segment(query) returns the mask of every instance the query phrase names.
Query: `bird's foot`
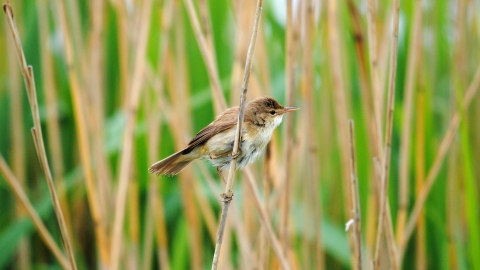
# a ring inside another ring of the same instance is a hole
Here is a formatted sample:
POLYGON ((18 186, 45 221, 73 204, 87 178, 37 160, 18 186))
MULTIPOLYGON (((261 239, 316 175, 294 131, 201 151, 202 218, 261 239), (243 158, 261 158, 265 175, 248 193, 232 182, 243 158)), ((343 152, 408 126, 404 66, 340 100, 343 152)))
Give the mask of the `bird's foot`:
POLYGON ((224 193, 220 194, 220 197, 223 198, 219 201, 224 202, 228 202, 232 201, 234 195, 231 191, 229 194, 224 193))
POLYGON ((231 154, 228 155, 233 159, 237 158, 241 153, 241 152, 240 148, 239 151, 235 154, 231 153, 231 154))

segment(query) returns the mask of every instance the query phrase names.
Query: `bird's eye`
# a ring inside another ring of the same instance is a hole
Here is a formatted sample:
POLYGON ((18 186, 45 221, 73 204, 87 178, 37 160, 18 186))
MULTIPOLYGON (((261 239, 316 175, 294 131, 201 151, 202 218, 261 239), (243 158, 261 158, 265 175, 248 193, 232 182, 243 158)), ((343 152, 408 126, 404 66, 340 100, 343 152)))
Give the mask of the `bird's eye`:
POLYGON ((277 113, 273 110, 271 110, 270 113, 271 115, 275 115, 277 113))

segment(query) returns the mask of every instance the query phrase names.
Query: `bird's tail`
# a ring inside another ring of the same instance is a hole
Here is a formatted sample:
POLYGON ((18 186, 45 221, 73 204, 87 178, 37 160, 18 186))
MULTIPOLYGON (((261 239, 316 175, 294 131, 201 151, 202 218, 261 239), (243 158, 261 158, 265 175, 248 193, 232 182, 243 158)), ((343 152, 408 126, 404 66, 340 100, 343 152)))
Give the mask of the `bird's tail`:
POLYGON ((190 162, 194 160, 199 157, 189 154, 185 154, 187 155, 182 154, 182 150, 175 153, 168 157, 157 162, 150 166, 149 172, 157 175, 172 176, 177 174, 187 166, 190 162))

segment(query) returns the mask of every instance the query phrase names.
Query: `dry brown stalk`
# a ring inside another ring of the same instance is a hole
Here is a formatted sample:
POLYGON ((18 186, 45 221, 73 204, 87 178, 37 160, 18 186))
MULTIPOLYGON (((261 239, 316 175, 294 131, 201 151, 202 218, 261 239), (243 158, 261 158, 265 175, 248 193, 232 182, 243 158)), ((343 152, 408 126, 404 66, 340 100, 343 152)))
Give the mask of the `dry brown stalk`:
POLYGON ((202 30, 199 19, 194 6, 192 0, 184 0, 185 5, 190 18, 197 41, 201 52, 204 59, 210 80, 211 86, 212 95, 214 103, 215 111, 218 114, 228 107, 227 106, 223 92, 221 86, 218 69, 214 54, 213 43, 207 38, 202 30))
POLYGON ((415 7, 413 27, 412 37, 409 46, 408 65, 406 69, 407 79, 406 77, 405 96, 404 101, 405 105, 404 109, 405 115, 402 125, 403 125, 400 145, 399 160, 399 207, 397 216, 396 233, 397 242, 399 242, 404 228, 407 216, 408 199, 409 191, 409 174, 410 162, 411 135, 413 108, 414 89, 416 80, 418 63, 421 50, 422 28, 422 2, 417 0, 415 7))
MULTIPOLYGON (((236 10, 233 14, 236 29, 235 34, 235 43, 234 61, 232 65, 232 69, 230 87, 231 90, 229 99, 230 103, 228 104, 239 104, 240 100, 239 100, 241 92, 241 86, 243 78, 244 66, 244 60, 246 56, 248 48, 248 40, 252 24, 254 19, 255 3, 254 1, 233 1, 233 10, 236 10)), ((256 49, 257 65, 263 64, 261 58, 265 56, 261 53, 262 47, 261 45, 262 37, 261 33, 257 42, 256 49)))
POLYGON ((155 233, 154 229, 155 221, 154 216, 153 197, 155 192, 157 192, 156 189, 150 189, 153 185, 152 181, 149 187, 149 191, 148 196, 146 214, 144 227, 142 228, 143 234, 142 245, 141 250, 143 250, 143 255, 140 261, 140 267, 137 268, 147 270, 153 268, 152 266, 154 246, 155 233))
MULTIPOLYGON (((425 116, 424 112, 425 102, 424 96, 421 91, 417 96, 416 130, 415 139, 416 139, 415 146, 415 188, 416 196, 419 196, 424 184, 425 176, 425 151, 426 147, 425 132, 425 116)), ((417 222, 418 227, 417 231, 416 252, 416 269, 427 269, 425 238, 426 239, 425 215, 424 217, 422 213, 422 217, 417 222)), ((401 241, 402 232, 397 232, 397 237, 398 241, 401 241)))
MULTIPOLYGON (((240 110, 236 128, 234 144, 232 154, 233 157, 237 156, 239 152, 241 134, 245 111, 246 96, 248 84, 252 67, 256 41, 262 9, 263 9, 263 0, 258 0, 257 4, 254 27, 247 55, 244 78, 242 86, 242 91, 240 103, 240 110)), ((217 241, 212 266, 212 270, 216 270, 218 266, 218 261, 222 244, 224 231, 230 202, 227 198, 223 204, 222 212, 218 232, 217 241)), ((224 194, 230 198, 233 198, 233 184, 235 176, 237 158, 233 158, 231 163, 224 194)))
MULTIPOLYGON (((156 215, 155 210, 155 195, 156 197, 158 192, 160 197, 162 195, 158 191, 158 182, 153 175, 150 175, 148 191, 148 196, 146 204, 146 215, 144 227, 142 229, 144 233, 143 234, 142 246, 143 254, 141 261, 141 269, 147 270, 152 268, 154 245, 156 235, 155 231, 156 227, 155 219, 156 215)), ((145 91, 142 100, 145 110, 145 112, 148 116, 146 120, 147 124, 147 137, 148 143, 147 156, 150 161, 155 159, 159 143, 161 138, 160 134, 161 126, 158 120, 158 114, 152 113, 156 103, 155 99, 159 97, 150 98, 156 94, 152 91, 145 91)), ((163 258, 159 258, 159 264, 162 263, 163 258)), ((160 211, 163 217, 163 206, 160 211)), ((158 246, 160 246, 160 241, 157 241, 158 246)))
MULTIPOLYGON (((155 176, 151 175, 150 180, 150 186, 149 191, 151 203, 151 210, 153 214, 155 231, 156 233, 157 245, 159 256, 159 264, 161 269, 170 269, 170 266, 168 252, 168 241, 166 229, 163 201, 161 193, 161 181, 158 181, 155 176)), ((148 135, 149 145, 148 152, 149 160, 154 160, 156 157, 157 150, 160 143, 159 139, 160 129, 161 125, 152 119, 150 122, 148 135)), ((163 99, 163 97, 158 96, 151 100, 156 100, 163 99)), ((150 117, 155 118, 157 117, 150 117)))
POLYGON ((150 24, 152 1, 148 0, 144 2, 141 10, 142 18, 138 27, 139 31, 138 43, 135 51, 134 66, 131 84, 129 88, 129 96, 125 110, 126 118, 125 131, 122 144, 122 152, 120 162, 119 183, 118 191, 116 197, 114 219, 110 250, 111 268, 114 270, 119 269, 123 242, 122 234, 124 221, 126 198, 129 184, 128 186, 131 170, 131 162, 133 154, 133 143, 137 113, 143 81, 144 60, 145 56, 149 30, 151 23, 150 24))
MULTIPOLYGON (((390 208, 390 204, 387 204, 386 207, 385 223, 384 225, 386 242, 387 244, 387 250, 389 254, 390 260, 390 262, 392 265, 391 269, 400 269, 400 267, 398 261, 398 248, 395 241, 395 236, 393 230, 393 225, 391 212, 390 208)), ((387 201, 389 200, 387 197, 387 201)))
POLYGON ((457 153, 459 148, 455 143, 450 151, 448 163, 448 176, 446 188, 446 197, 447 201, 446 206, 447 230, 448 248, 449 269, 460 269, 459 262, 458 254, 457 252, 459 249, 458 241, 456 241, 456 229, 459 225, 461 221, 460 214, 458 210, 460 208, 458 202, 460 198, 457 177, 458 170, 455 164, 458 162, 457 153))
POLYGON ((374 181, 370 181, 370 195, 367 204, 368 208, 366 240, 369 258, 371 257, 373 246, 374 248, 375 236, 374 226, 375 220, 375 212, 378 211, 378 201, 375 196, 380 177, 380 171, 377 169, 375 161, 382 159, 382 140, 380 108, 381 108, 381 98, 378 65, 377 32, 376 18, 375 16, 376 12, 375 0, 368 0, 367 13, 367 30, 369 57, 370 79, 370 90, 372 93, 374 128, 375 129, 373 142, 375 145, 376 152, 373 153, 374 166, 373 175, 374 181))
MULTIPOLYGON (((293 117, 287 117, 286 122, 284 125, 284 134, 285 146, 283 155, 285 159, 284 167, 283 188, 283 193, 282 200, 280 200, 281 218, 279 225, 279 237, 284 249, 289 250, 290 242, 288 231, 290 216, 290 211, 291 173, 291 166, 292 160, 291 156, 292 148, 293 117)), ((292 4, 292 0, 287 0, 287 8, 286 43, 285 78, 285 83, 286 87, 285 96, 285 103, 290 105, 293 104, 294 96, 295 81, 294 58, 294 33, 292 4)))
POLYGON ((65 41, 64 51, 68 68, 67 70, 71 88, 73 108, 74 112, 77 135, 79 142, 79 146, 80 158, 84 172, 87 192, 87 196, 92 216, 97 243, 99 249, 101 265, 109 265, 108 248, 105 219, 101 211, 101 206, 93 174, 92 166, 90 162, 91 154, 90 145, 88 137, 88 129, 85 117, 85 108, 84 104, 78 76, 78 66, 74 64, 73 46, 70 31, 68 30, 66 10, 63 1, 57 1, 58 7, 58 16, 60 20, 61 31, 63 32, 65 41))
MULTIPOLYGON (((230 224, 234 227, 242 254, 243 262, 242 260, 243 266, 253 268, 252 261, 252 245, 249 241, 244 224, 241 220, 240 213, 233 208, 230 212, 230 224)), ((212 176, 208 171, 204 163, 200 163, 199 165, 201 173, 207 184, 212 192, 218 193, 222 192, 220 186, 216 184, 212 176)), ((216 237, 215 233, 212 237, 214 243, 216 241, 216 237)), ((209 230, 210 233, 210 227, 209 230)))
POLYGON ((64 255, 53 239, 45 225, 43 223, 41 219, 26 195, 26 193, 14 175, 8 167, 2 155, 0 153, 0 171, 16 197, 20 202, 25 209, 31 220, 38 231, 40 237, 44 242, 47 247, 51 250, 53 254, 60 264, 64 269, 71 269, 71 264, 68 259, 64 255))
MULTIPOLYGON (((159 69, 158 76, 151 66, 147 66, 146 71, 148 81, 152 84, 154 98, 150 99, 156 104, 159 104, 159 108, 163 108, 162 112, 170 112, 169 106, 165 102, 163 91, 164 84, 162 82, 166 76, 167 56, 169 49, 170 32, 172 24, 172 20, 175 6, 171 0, 164 2, 163 6, 159 11, 159 17, 163 18, 161 22, 162 37, 159 49, 159 54, 158 63, 159 69)), ((162 195, 160 191, 162 188, 161 183, 153 174, 150 178, 150 198, 154 221, 155 232, 157 243, 159 262, 160 269, 170 269, 170 265, 168 251, 168 241, 162 195)), ((157 150, 160 143, 160 125, 156 116, 156 113, 152 113, 149 119, 148 139, 149 143, 148 154, 149 160, 154 160, 156 156, 157 150)), ((145 260, 145 268, 148 269, 147 264, 147 260, 145 260)), ((157 107, 152 104, 152 110, 157 107)), ((145 97, 145 102, 149 99, 145 97)), ((150 104, 146 102, 148 106, 150 104)))
POLYGON ((118 46, 119 78, 119 90, 121 94, 122 100, 127 96, 126 94, 127 90, 130 85, 131 76, 129 72, 129 62, 130 40, 128 37, 128 17, 126 7, 126 1, 116 0, 111 2, 115 8, 118 15, 117 24, 118 41, 117 42, 118 46))
POLYGON ((32 133, 40 164, 45 175, 47 184, 53 204, 60 230, 63 243, 68 255, 69 262, 71 269, 77 269, 71 243, 63 214, 55 188, 46 153, 41 126, 40 117, 38 106, 33 68, 27 64, 21 43, 20 38, 14 19, 12 7, 8 4, 4 4, 3 7, 15 44, 16 52, 26 87, 28 99, 30 104, 34 126, 32 129, 32 133))
POLYGON ((93 164, 97 164, 94 168, 94 177, 102 180, 97 183, 101 210, 103 216, 110 221, 109 208, 111 204, 114 192, 112 186, 113 181, 112 172, 109 167, 107 154, 103 147, 105 140, 105 133, 104 129, 106 120, 105 109, 105 96, 112 90, 105 86, 106 77, 103 73, 106 69, 104 61, 106 58, 104 47, 106 40, 104 31, 106 26, 105 19, 105 1, 101 0, 92 2, 90 7, 91 21, 92 22, 86 40, 89 41, 85 45, 87 48, 85 53, 91 57, 81 58, 82 67, 86 68, 83 78, 88 78, 85 82, 84 87, 87 99, 84 103, 87 107, 88 119, 87 123, 89 126, 92 149, 92 158, 93 164))
MULTIPOLYGON (((393 125, 393 117, 395 94, 395 85, 397 64, 398 44, 398 31, 399 19, 400 1, 396 0, 393 3, 393 28, 391 45, 389 83, 388 93, 387 118, 385 136, 385 141, 381 182, 379 213, 378 218, 377 237, 375 253, 375 268, 378 269, 379 263, 380 248, 384 226, 384 221, 386 218, 386 210, 388 202, 388 184, 391 155, 391 145, 393 125)), ((393 249, 394 243, 391 243, 391 237, 386 237, 390 253, 393 249)), ((397 256, 391 256, 390 260, 394 263, 391 263, 393 270, 398 266, 394 262, 397 256)))
MULTIPOLYGON (((64 161, 62 155, 61 135, 58 117, 58 110, 56 102, 57 98, 56 88, 54 80, 52 57, 48 52, 48 44, 39 46, 40 50, 43 86, 46 106, 47 122, 47 136, 49 148, 51 155, 53 174, 56 186, 60 192, 59 197, 61 204, 65 206, 64 213, 66 216, 67 228, 71 228, 68 207, 68 202, 66 198, 64 176, 64 161)), ((37 4, 38 18, 40 39, 42 41, 48 40, 49 34, 48 15, 47 2, 37 4)))
MULTIPOLYGON (((322 208, 322 199, 321 192, 319 192, 321 183, 320 178, 319 157, 318 128, 308 128, 307 142, 309 161, 309 168, 308 181, 304 185, 308 192, 307 198, 311 198, 310 202, 306 201, 312 213, 309 223, 314 232, 314 238, 312 250, 312 257, 314 258, 313 265, 315 269, 320 270, 325 269, 325 256, 322 243, 322 225, 321 221, 323 213, 322 208)), ((307 113, 309 123, 315 123, 316 119, 315 108, 316 108, 315 89, 315 43, 317 40, 317 34, 315 22, 315 10, 314 1, 307 1, 303 3, 304 23, 302 28, 304 29, 304 59, 303 57, 304 65, 304 75, 302 79, 302 91, 307 99, 307 113)), ((293 147, 293 138, 289 143, 287 140, 287 147, 293 147)), ((292 95, 288 104, 295 104, 293 97, 293 92, 292 95)), ((301 30, 296 28, 297 36, 301 30)), ((293 134, 293 127, 291 127, 290 134, 293 134)), ((293 116, 289 120, 293 123, 293 116)), ((311 216, 305 214, 305 218, 311 216)), ((292 151, 289 155, 294 155, 292 151)))
MULTIPOLYGON (((176 148, 181 149, 185 143, 183 140, 186 134, 191 134, 191 112, 190 103, 185 104, 185 100, 189 100, 188 69, 188 61, 186 55, 187 53, 184 30, 184 21, 180 18, 175 21, 174 27, 176 48, 175 54, 171 54, 174 58, 169 66, 169 73, 166 75, 173 78, 172 84, 168 89, 172 98, 175 115, 175 119, 171 125, 175 126, 176 132, 175 138, 179 138, 176 142, 176 148)), ((196 207, 195 198, 195 189, 190 183, 194 176, 193 167, 187 167, 180 175, 180 185, 182 198, 188 224, 190 252, 191 256, 191 269, 202 269, 202 255, 203 253, 201 223, 199 211, 196 207)))
POLYGON ((377 36, 377 30, 375 12, 375 0, 368 0, 368 11, 367 20, 368 38, 369 42, 368 44, 370 59, 370 74, 371 78, 370 80, 373 99, 373 109, 374 119, 376 134, 375 140, 377 145, 375 149, 379 151, 373 154, 381 159, 382 157, 382 149, 381 140, 382 136, 381 127, 382 127, 381 120, 381 110, 382 96, 380 88, 380 81, 379 76, 378 65, 379 59, 378 59, 377 36))
MULTIPOLYGON (((212 59, 216 65, 217 60, 216 57, 216 53, 214 45, 213 36, 213 32, 211 22, 211 16, 209 11, 208 0, 199 0, 199 7, 201 22, 201 31, 203 35, 207 42, 209 48, 210 48, 212 55, 212 59)), ((216 67, 217 73, 218 75, 218 67, 216 67)))
POLYGON ((431 167, 426 177, 425 182, 411 213, 409 218, 403 235, 402 240, 399 244, 399 261, 401 261, 403 257, 407 243, 414 229, 426 200, 432 187, 448 150, 451 146, 461 119, 461 111, 466 110, 469 106, 473 98, 476 94, 480 85, 480 64, 477 68, 475 75, 465 94, 462 103, 463 108, 457 110, 452 118, 448 129, 440 145, 431 167))
MULTIPOLYGON (((10 100, 10 114, 15 117, 15 121, 12 121, 10 132, 11 144, 10 161, 13 173, 17 178, 21 186, 25 186, 26 178, 26 166, 25 135, 23 129, 23 124, 25 120, 22 108, 22 78, 18 66, 16 55, 12 53, 7 53, 4 58, 8 58, 8 85, 10 100)), ((32 267, 30 259, 32 249, 29 238, 24 236, 20 240, 18 244, 18 250, 16 256, 16 261, 14 267, 23 270, 31 269, 32 267)), ((16 203, 15 212, 17 219, 25 216, 26 212, 23 206, 16 203)), ((15 50, 15 45, 12 39, 7 39, 7 51, 11 52, 15 50)), ((8 32, 8 27, 5 23, 5 31, 8 32)))
POLYGON ((355 249, 354 251, 356 259, 356 269, 363 269, 362 256, 363 258, 362 249, 362 245, 361 222, 360 203, 359 194, 359 189, 356 165, 355 151, 354 134, 354 124, 353 120, 349 120, 350 149, 351 171, 351 188, 352 202, 353 224, 354 228, 353 233, 355 240, 355 249))
MULTIPOLYGON (((328 3, 327 18, 328 22, 329 50, 330 64, 332 67, 332 73, 333 79, 332 83, 334 88, 335 119, 337 128, 338 143, 340 152, 342 173, 341 172, 343 198, 344 198, 343 210, 345 214, 349 214, 350 206, 352 205, 350 193, 350 184, 349 177, 350 173, 349 156, 349 151, 348 147, 349 143, 348 134, 348 108, 345 91, 346 91, 345 82, 343 73, 342 63, 343 63, 341 50, 342 44, 339 33, 342 32, 339 30, 338 13, 338 2, 334 0, 330 0, 328 3)), ((354 245, 354 239, 349 237, 349 245, 352 249, 354 245)), ((352 265, 355 258, 351 255, 352 265)))
MULTIPOLYGON (((238 207, 232 206, 230 213, 229 226, 233 228, 236 235, 235 234, 240 250, 240 254, 242 259, 238 269, 244 269, 248 270, 252 269, 256 269, 254 253, 253 245, 249 241, 251 238, 247 232, 247 228, 245 222, 241 219, 245 217, 239 214, 241 206, 243 211, 247 207, 242 207, 241 203, 236 205, 238 207)), ((254 207, 252 207, 251 211, 254 212, 254 207)))
POLYGON ((266 230, 271 242, 273 250, 277 257, 280 262, 282 269, 286 270, 291 269, 290 263, 289 263, 287 255, 286 250, 283 249, 281 244, 276 236, 270 223, 270 219, 268 216, 266 208, 262 203, 256 182, 251 171, 247 169, 248 170, 244 170, 245 175, 249 185, 248 186, 252 193, 256 207, 259 212, 261 221, 263 226, 266 230))
POLYGON ((355 51, 357 58, 360 76, 359 76, 363 113, 368 126, 368 131, 371 139, 371 143, 369 143, 372 155, 376 155, 382 150, 377 148, 379 145, 376 139, 377 135, 376 130, 375 118, 373 113, 374 107, 371 90, 369 89, 370 79, 367 73, 368 63, 365 56, 365 38, 362 29, 361 15, 358 10, 357 6, 353 0, 348 0, 347 4, 352 18, 352 33, 355 44, 355 51))
MULTIPOLYGON (((266 209, 268 215, 268 203, 270 191, 271 175, 271 166, 272 166, 271 162, 272 160, 271 155, 271 151, 273 140, 266 146, 265 156, 263 180, 263 203, 266 209)), ((267 241, 267 234, 266 229, 262 227, 259 238, 259 245, 258 266, 257 264, 258 269, 268 269, 268 256, 270 247, 267 241)))

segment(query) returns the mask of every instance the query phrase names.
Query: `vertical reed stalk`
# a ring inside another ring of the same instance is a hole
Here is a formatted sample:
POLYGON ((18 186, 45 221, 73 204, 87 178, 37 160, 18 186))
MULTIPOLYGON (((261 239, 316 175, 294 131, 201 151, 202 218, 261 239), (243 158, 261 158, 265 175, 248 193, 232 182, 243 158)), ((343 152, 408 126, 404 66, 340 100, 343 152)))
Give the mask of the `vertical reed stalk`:
MULTIPOLYGON (((246 61, 244 78, 242 86, 242 91, 240 103, 240 109, 236 129, 233 149, 232 154, 233 157, 237 156, 239 152, 241 134, 245 111, 245 104, 247 89, 253 62, 253 58, 261 13, 263 8, 263 0, 258 0, 257 4, 254 27, 249 47, 246 61)), ((212 266, 212 270, 216 270, 218 266, 218 261, 222 244, 223 237, 228 211, 233 195, 233 184, 235 176, 237 158, 233 158, 230 165, 230 168, 225 189, 225 193, 223 194, 224 200, 221 218, 218 231, 217 241, 212 266)))
POLYGON ((381 96, 378 61, 379 62, 378 56, 377 37, 376 12, 375 0, 368 0, 368 5, 367 24, 368 32, 370 63, 370 77, 371 88, 373 99, 373 107, 375 122, 374 120, 376 133, 375 141, 377 145, 375 149, 379 150, 373 155, 379 158, 382 158, 382 148, 381 144, 382 138, 381 126, 382 128, 381 119, 381 105, 382 101, 381 96))
POLYGON ((352 207, 353 218, 351 220, 355 221, 353 224, 354 228, 353 233, 355 241, 355 248, 354 252, 356 259, 355 269, 363 270, 363 256, 362 251, 363 247, 362 243, 361 224, 360 200, 359 195, 359 189, 357 172, 356 165, 354 135, 354 124, 353 120, 349 120, 350 149, 351 171, 351 183, 352 207))
MULTIPOLYGON (((322 199, 320 189, 320 181, 319 156, 318 129, 314 128, 308 128, 308 136, 307 134, 308 148, 309 172, 308 177, 309 181, 304 185, 308 188, 307 198, 311 198, 310 204, 313 215, 311 219, 311 226, 314 232, 313 248, 314 268, 320 270, 325 268, 325 257, 322 246, 322 227, 321 223, 322 213, 322 199)), ((317 37, 317 32, 315 28, 315 10, 313 1, 308 1, 303 4, 304 20, 303 28, 304 30, 304 56, 303 60, 304 64, 303 68, 304 72, 302 87, 307 99, 307 111, 308 121, 311 123, 315 122, 315 117, 316 99, 314 95, 315 91, 315 70, 314 65, 315 53, 315 44, 317 37)), ((293 96, 287 104, 294 104, 293 96)), ((287 141, 288 145, 293 148, 293 141, 289 142, 287 141)), ((289 117, 290 123, 293 126, 293 117, 289 117)), ((293 127, 291 126, 290 134, 293 134, 293 127)))
MULTIPOLYGON (((449 167, 449 171, 447 181, 447 185, 445 186, 447 199, 446 208, 447 229, 448 249, 449 269, 459 269, 459 260, 457 251, 458 251, 460 247, 457 243, 457 238, 456 229, 459 225, 460 221, 458 208, 460 208, 458 202, 460 198, 457 177, 458 172, 456 167, 458 159, 457 158, 457 146, 453 144, 449 157, 448 163, 449 167)), ((420 96, 424 93, 419 93, 419 100, 420 96)))
MULTIPOLYGON (((417 104, 416 125, 415 162, 416 160, 415 169, 415 189, 417 198, 422 189, 425 178, 425 118, 424 110, 425 102, 424 97, 422 93, 418 93, 417 104)), ((426 233, 425 229, 426 229, 425 217, 423 216, 418 220, 417 224, 418 228, 417 230, 416 253, 417 256, 416 261, 416 269, 427 269, 426 252, 425 239, 426 233)))
POLYGON ((64 269, 71 269, 71 263, 68 258, 66 258, 60 249, 55 242, 53 238, 30 202, 26 193, 12 172, 8 167, 2 155, 0 153, 0 171, 16 197, 20 202, 25 209, 27 213, 32 221, 38 232, 40 237, 47 247, 51 250, 53 255, 64 269))
POLYGON ((95 234, 100 255, 100 263, 102 267, 109 265, 106 228, 106 221, 101 211, 97 189, 94 179, 92 167, 90 162, 91 154, 90 145, 88 137, 88 131, 87 122, 85 116, 85 108, 84 104, 78 76, 78 66, 74 60, 72 39, 67 23, 67 16, 63 1, 57 1, 59 10, 57 15, 59 18, 61 31, 64 33, 64 51, 68 68, 68 75, 70 80, 73 108, 76 126, 76 130, 79 143, 80 158, 84 172, 87 191, 87 196, 94 223, 95 234))
POLYGON ((267 211, 264 205, 262 205, 259 192, 254 179, 253 175, 251 171, 247 169, 245 172, 246 177, 248 181, 248 185, 251 190, 252 195, 254 199, 255 205, 260 215, 260 219, 269 236, 272 247, 277 257, 280 262, 282 269, 286 270, 291 269, 290 263, 289 263, 286 251, 282 247, 280 242, 276 236, 270 223, 270 220, 268 216, 267 211))
MULTIPOLYGON (((345 92, 346 90, 342 66, 343 61, 341 55, 341 42, 339 34, 340 32, 338 18, 339 11, 338 10, 337 1, 331 0, 328 3, 328 8, 327 12, 329 44, 330 63, 332 67, 334 92, 335 114, 338 142, 340 153, 342 173, 341 172, 343 198, 345 203, 343 205, 344 213, 348 215, 352 203, 350 193, 350 184, 349 177, 350 173, 349 158, 349 151, 348 147, 349 143, 348 136, 348 122, 347 118, 348 112, 345 92)), ((354 247, 353 238, 349 237, 349 243, 350 247, 354 247)), ((350 256, 353 264, 354 257, 350 256)))
POLYGON ((410 154, 411 142, 411 134, 414 97, 414 89, 418 71, 417 68, 421 53, 422 25, 422 1, 416 1, 414 9, 413 31, 409 46, 409 52, 407 62, 406 72, 407 76, 404 94, 404 100, 405 106, 404 110, 405 114, 402 125, 403 125, 400 145, 399 160, 399 202, 396 227, 396 238, 398 243, 400 241, 400 237, 403 233, 404 228, 407 216, 409 191, 410 154))
MULTIPOLYGON (((390 58, 388 93, 387 118, 385 136, 385 142, 382 169, 379 212, 378 218, 377 235, 375 254, 375 269, 378 269, 379 265, 379 256, 384 224, 384 220, 387 218, 386 213, 386 209, 388 202, 388 183, 390 166, 391 152, 391 145, 393 125, 393 114, 395 102, 396 68, 397 70, 398 39, 399 12, 400 8, 400 4, 399 0, 393 1, 392 36, 390 58)), ((396 260, 396 256, 390 256, 390 260, 392 261, 396 260)), ((394 243, 387 242, 390 250, 394 243)), ((391 264, 394 269, 397 265, 393 262, 391 264)))
POLYGON ((373 112, 374 108, 374 101, 372 97, 371 89, 369 89, 370 78, 368 76, 367 71, 368 65, 365 54, 365 38, 361 28, 361 15, 354 1, 352 0, 348 0, 347 4, 351 15, 352 25, 352 33, 355 44, 355 48, 360 76, 359 77, 363 112, 367 125, 371 143, 369 144, 372 155, 376 155, 382 150, 376 148, 379 146, 376 137, 377 135, 376 130, 375 117, 373 112))
POLYGON ((151 0, 147 0, 143 5, 141 10, 142 18, 140 22, 137 48, 135 52, 134 65, 132 79, 129 94, 125 108, 126 119, 125 130, 122 145, 122 152, 120 161, 118 190, 116 198, 113 228, 110 251, 111 263, 111 269, 115 270, 119 268, 123 243, 122 234, 124 222, 126 198, 128 189, 128 184, 131 172, 131 163, 133 155, 134 135, 139 100, 143 82, 143 78, 144 62, 149 29, 150 29, 152 2, 151 0))
POLYGON ((3 6, 15 45, 17 56, 24 79, 33 119, 34 127, 31 129, 40 164, 45 175, 47 184, 50 194, 60 230, 63 243, 68 255, 70 266, 73 270, 77 269, 77 268, 71 244, 60 203, 55 188, 46 153, 41 126, 34 75, 32 67, 27 65, 24 53, 22 47, 19 35, 14 19, 12 7, 8 4, 4 4, 3 6))
MULTIPOLYGON (((23 130, 24 116, 22 108, 22 84, 20 72, 17 66, 17 60, 15 54, 11 53, 7 56, 8 60, 9 82, 10 109, 11 115, 15 116, 16 121, 13 121, 10 130, 10 134, 12 142, 12 149, 10 153, 13 173, 18 178, 20 186, 26 186, 26 175, 25 164, 26 158, 25 143, 25 136, 23 130)), ((30 241, 27 237, 23 237, 20 241, 16 258, 17 258, 15 267, 22 270, 32 269, 30 258, 30 241)), ((16 215, 19 218, 25 214, 24 208, 19 204, 17 204, 15 209, 16 215)), ((7 49, 10 53, 15 50, 14 40, 8 38, 7 43, 7 49)), ((7 25, 5 25, 5 31, 9 31, 7 25)))
POLYGON ((374 181, 370 181, 370 195, 367 202, 368 208, 366 241, 368 253, 368 258, 370 258, 374 255, 373 252, 375 238, 374 234, 375 212, 378 211, 378 200, 375 195, 380 182, 380 173, 376 170, 376 166, 375 160, 382 160, 382 136, 381 127, 382 127, 380 114, 381 102, 380 83, 379 79, 378 62, 377 35, 376 9, 375 0, 368 0, 367 11, 367 25, 369 57, 370 79, 370 88, 372 95, 374 126, 375 131, 373 141, 375 145, 374 149, 376 150, 373 154, 374 165, 373 176, 374 181))
MULTIPOLYGON (((169 87, 170 95, 172 98, 175 115, 175 119, 172 119, 172 125, 176 131, 176 148, 180 150, 184 143, 185 134, 191 134, 191 112, 190 103, 184 103, 188 98, 189 85, 188 82, 189 75, 188 68, 188 63, 186 57, 186 46, 183 20, 177 20, 175 27, 175 39, 176 47, 174 53, 174 60, 169 67, 170 77, 174 79, 172 87, 169 87)), ((189 182, 195 177, 191 167, 183 170, 179 176, 182 198, 187 217, 189 234, 189 240, 192 266, 191 269, 202 269, 202 256, 203 252, 202 243, 201 226, 200 219, 194 198, 195 186, 189 182)))
MULTIPOLYGON (((268 215, 268 203, 270 195, 271 171, 272 161, 271 154, 272 142, 269 142, 266 148, 265 160, 264 164, 263 185, 263 204, 266 208, 267 213, 268 215)), ((265 228, 262 226, 260 234, 259 253, 258 266, 257 264, 258 269, 268 269, 269 265, 268 260, 270 247, 267 241, 268 236, 265 228)))
POLYGON ((227 108, 227 106, 223 92, 221 86, 219 75, 218 67, 216 62, 215 57, 213 46, 213 42, 208 38, 202 30, 199 19, 194 6, 192 0, 184 0, 185 5, 190 18, 197 41, 201 52, 205 62, 209 77, 211 85, 212 96, 216 113, 220 113, 222 111, 227 108))
MULTIPOLYGON (((168 239, 167 235, 162 192, 162 187, 161 183, 153 174, 150 178, 150 185, 149 190, 151 209, 154 221, 154 226, 157 242, 157 247, 159 254, 159 265, 161 269, 170 269, 170 265, 168 255, 168 239)), ((158 117, 153 117, 154 113, 150 118, 150 121, 148 133, 148 154, 149 160, 154 160, 156 156, 157 150, 160 143, 160 125, 156 123, 159 121, 153 121, 158 117)), ((152 100, 164 99, 163 96, 156 95, 152 100)), ((162 88, 162 83, 157 86, 162 88)), ((165 74, 163 72, 159 74, 165 74)))
MULTIPOLYGON (((292 138, 291 136, 293 132, 293 117, 287 117, 284 127, 284 140, 285 142, 284 155, 285 160, 283 186, 283 194, 280 207, 281 211, 281 218, 279 226, 279 236, 284 249, 288 252, 290 243, 288 231, 290 216, 290 209, 291 175, 292 151, 292 138)), ((285 79, 285 84, 286 88, 285 95, 285 104, 293 104, 294 96, 295 80, 294 47, 295 43, 293 37, 294 33, 292 5, 292 0, 287 0, 287 8, 286 42, 285 79)))
POLYGON ((129 74, 129 59, 130 43, 131 41, 128 36, 129 31, 128 26, 128 17, 126 3, 125 1, 117 0, 113 2, 118 18, 116 21, 117 23, 118 43, 118 54, 119 76, 119 83, 120 97, 122 98, 122 103, 126 101, 123 100, 127 95, 127 90, 130 85, 131 76, 129 74))
MULTIPOLYGON (((457 110, 452 118, 448 129, 440 144, 439 149, 434 159, 431 167, 428 173, 424 184, 419 196, 418 196, 405 228, 402 240, 399 244, 399 258, 402 259, 405 251, 406 245, 414 229, 419 217, 420 217, 421 211, 424 205, 437 176, 446 154, 452 144, 455 134, 460 122, 460 110, 457 110)), ((462 101, 462 110, 466 110, 480 87, 480 64, 477 68, 475 75, 466 92, 462 101)))

